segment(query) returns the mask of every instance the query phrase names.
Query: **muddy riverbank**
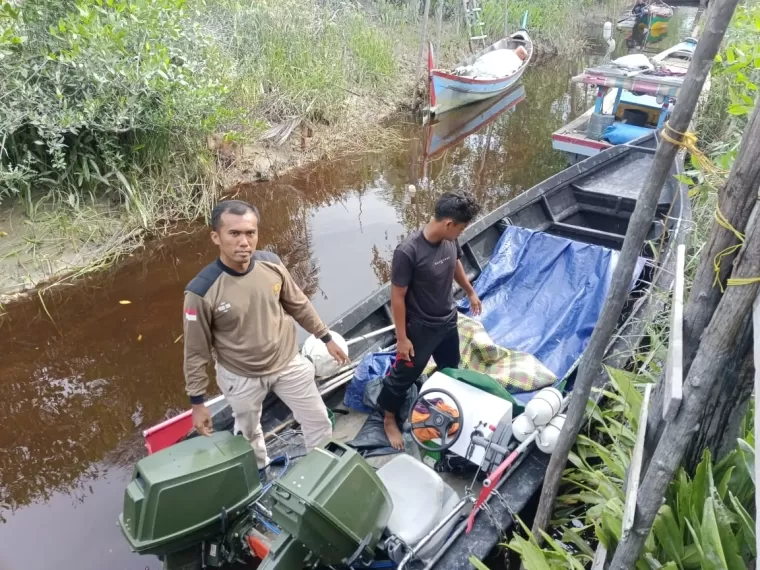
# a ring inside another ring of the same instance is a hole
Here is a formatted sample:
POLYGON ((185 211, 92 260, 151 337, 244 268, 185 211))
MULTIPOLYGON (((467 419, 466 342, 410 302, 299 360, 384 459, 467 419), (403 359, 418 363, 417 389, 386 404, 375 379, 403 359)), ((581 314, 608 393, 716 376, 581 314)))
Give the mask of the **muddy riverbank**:
MULTIPOLYGON (((187 407, 182 378, 182 292, 186 283, 216 255, 204 227, 193 225, 168 239, 149 244, 109 270, 10 305, 0 317, 0 385, 7 396, 0 401, 0 545, 0 567, 4 570, 40 570, 52 568, 87 570, 157 570, 158 561, 131 555, 115 524, 133 462, 143 455, 141 430, 187 407)), ((428 132, 399 118, 392 126, 401 142, 392 150, 305 167, 272 181, 236 187, 240 197, 256 202, 262 213, 260 246, 280 254, 326 321, 331 321, 387 280, 391 253, 401 237, 426 221, 435 195, 446 189, 469 188, 488 211, 563 168, 565 159, 551 148, 551 132, 584 111, 590 102, 583 90, 569 89, 568 78, 582 69, 590 59, 558 60, 530 69, 524 77, 525 98, 481 130, 431 159, 424 156, 428 132), (413 197, 405 189, 411 182, 418 187, 413 197)))

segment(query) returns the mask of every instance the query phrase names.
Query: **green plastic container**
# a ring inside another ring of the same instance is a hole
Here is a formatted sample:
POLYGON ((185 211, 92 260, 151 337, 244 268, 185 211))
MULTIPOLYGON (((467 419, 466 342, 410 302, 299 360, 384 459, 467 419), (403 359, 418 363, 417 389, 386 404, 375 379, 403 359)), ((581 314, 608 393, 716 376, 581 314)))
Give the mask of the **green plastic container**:
POLYGON ((241 436, 234 436, 228 431, 214 433, 211 437, 196 437, 177 444, 140 460, 135 467, 132 480, 125 491, 123 511, 119 518, 119 525, 133 551, 143 554, 163 555, 180 551, 218 533, 221 528, 222 509, 226 510, 229 524, 243 514, 243 508, 257 498, 262 490, 254 453, 249 443, 241 436))
POLYGON ((386 526, 392 510, 392 501, 389 494, 371 466, 353 450, 339 442, 328 441, 321 447, 314 450, 301 460, 296 466, 274 484, 273 518, 282 530, 303 545, 326 565, 337 565, 356 552, 362 542, 367 538, 364 553, 372 558, 376 546, 386 526))

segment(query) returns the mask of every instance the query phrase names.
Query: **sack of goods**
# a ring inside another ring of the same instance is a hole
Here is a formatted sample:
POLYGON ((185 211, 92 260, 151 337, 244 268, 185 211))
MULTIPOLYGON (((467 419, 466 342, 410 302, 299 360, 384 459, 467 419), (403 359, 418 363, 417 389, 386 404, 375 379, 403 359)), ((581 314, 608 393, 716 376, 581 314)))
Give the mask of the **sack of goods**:
MULTIPOLYGON (((311 334, 304 343, 301 350, 301 354, 312 362, 315 367, 315 373, 317 378, 326 378, 336 375, 340 369, 338 362, 330 355, 324 342, 323 342, 311 334)), ((336 332, 330 331, 331 338, 343 351, 347 355, 349 355, 348 345, 343 337, 336 332)))

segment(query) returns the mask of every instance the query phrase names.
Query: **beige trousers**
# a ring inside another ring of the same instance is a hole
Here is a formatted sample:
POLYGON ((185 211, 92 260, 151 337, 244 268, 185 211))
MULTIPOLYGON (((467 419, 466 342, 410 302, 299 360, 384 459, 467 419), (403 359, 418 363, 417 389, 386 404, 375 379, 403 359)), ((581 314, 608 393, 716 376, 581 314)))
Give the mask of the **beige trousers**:
POLYGON ((216 363, 217 383, 233 411, 236 422, 236 427, 251 444, 255 453, 259 470, 269 463, 262 427, 260 422, 263 402, 268 392, 272 391, 292 410, 295 420, 302 426, 307 451, 316 447, 324 440, 332 436, 332 426, 328 416, 326 407, 319 393, 315 380, 315 372, 313 364, 299 353, 288 364, 276 373, 259 377, 245 377, 234 374, 216 363))

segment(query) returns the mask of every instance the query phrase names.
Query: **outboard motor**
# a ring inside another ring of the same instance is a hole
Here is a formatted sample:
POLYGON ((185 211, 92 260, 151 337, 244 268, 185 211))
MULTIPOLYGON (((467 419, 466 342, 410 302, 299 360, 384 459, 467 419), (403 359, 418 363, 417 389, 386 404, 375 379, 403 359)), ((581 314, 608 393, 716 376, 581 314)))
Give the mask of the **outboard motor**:
POLYGON ((326 566, 360 566, 375 559, 375 551, 393 510, 393 504, 389 493, 371 466, 356 452, 339 442, 328 441, 323 446, 312 451, 285 475, 274 483, 272 516, 282 531, 258 570, 290 570, 318 564, 326 566))
POLYGON ((221 566, 237 557, 243 545, 240 541, 233 542, 230 537, 250 526, 250 507, 261 495, 262 489, 254 453, 249 443, 241 436, 233 436, 229 431, 215 432, 209 437, 193 437, 141 459, 135 467, 132 480, 125 491, 123 511, 119 518, 118 523, 132 550, 140 554, 157 555, 163 562, 165 570, 183 570, 187 568, 198 568, 199 562, 211 567, 221 566))

